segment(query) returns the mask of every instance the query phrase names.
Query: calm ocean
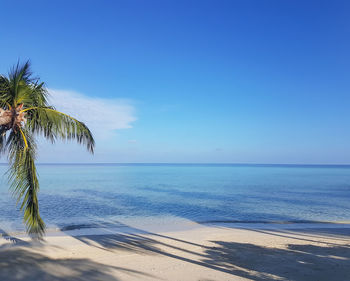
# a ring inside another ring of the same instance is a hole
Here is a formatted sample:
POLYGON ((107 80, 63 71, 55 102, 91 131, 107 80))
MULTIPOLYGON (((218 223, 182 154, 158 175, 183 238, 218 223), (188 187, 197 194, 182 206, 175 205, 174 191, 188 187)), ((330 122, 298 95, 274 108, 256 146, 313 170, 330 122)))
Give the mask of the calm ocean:
MULTIPOLYGON (((299 166, 277 165, 231 165, 209 164, 201 165, 193 164, 143 164, 45 165, 38 165, 41 188, 39 197, 41 214, 49 228, 68 228, 77 225, 92 226, 104 222, 135 220, 163 220, 169 222, 183 219, 200 223, 211 222, 277 222, 334 221, 350 221, 350 166, 299 166)), ((5 176, 2 176, 0 184, 0 228, 6 231, 23 230, 22 216, 8 190, 5 176)), ((4 174, 8 168, 0 165, 0 175, 4 174)))

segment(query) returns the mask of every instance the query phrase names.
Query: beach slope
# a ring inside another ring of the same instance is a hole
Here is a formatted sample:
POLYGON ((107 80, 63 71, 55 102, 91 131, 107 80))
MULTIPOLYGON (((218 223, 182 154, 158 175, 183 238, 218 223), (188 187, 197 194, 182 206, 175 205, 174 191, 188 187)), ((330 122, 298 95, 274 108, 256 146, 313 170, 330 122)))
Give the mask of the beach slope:
POLYGON ((165 232, 136 232, 132 233, 112 231, 108 234, 98 235, 87 234, 71 235, 67 232, 50 235, 42 242, 34 242, 26 238, 18 238, 4 233, 0 245, 0 280, 51 280, 201 280, 334 280, 350 280, 350 228, 300 228, 296 229, 260 228, 245 229, 222 225, 207 225, 183 231, 165 232))

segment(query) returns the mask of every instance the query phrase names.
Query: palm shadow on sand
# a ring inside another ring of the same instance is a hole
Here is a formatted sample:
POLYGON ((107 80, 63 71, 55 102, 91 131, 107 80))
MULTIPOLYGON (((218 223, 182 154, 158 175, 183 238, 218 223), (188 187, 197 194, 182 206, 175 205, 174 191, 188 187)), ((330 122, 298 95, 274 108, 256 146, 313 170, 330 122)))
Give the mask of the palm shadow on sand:
MULTIPOLYGON (((289 244, 284 248, 265 247, 248 243, 217 241, 210 241, 210 246, 165 235, 148 232, 116 222, 115 225, 126 230, 117 234, 99 235, 85 235, 73 236, 79 241, 93 247, 108 251, 118 250, 141 254, 147 259, 147 255, 158 255, 221 272, 228 274, 233 277, 241 277, 258 281, 277 279, 294 281, 305 280, 327 280, 338 281, 350 280, 350 243, 344 244, 350 238, 350 229, 344 229, 340 231, 335 229, 313 229, 300 231, 280 230, 250 230, 261 232, 265 234, 285 237, 297 233, 297 235, 292 237, 301 243, 289 244), (321 237, 332 237, 333 242, 314 243, 321 237)), ((51 280, 55 281, 68 280, 78 281, 83 280, 116 280, 117 272, 121 272, 142 278, 144 276, 156 280, 158 276, 151 276, 146 273, 120 267, 110 266, 94 262, 88 259, 52 259, 38 253, 34 253, 25 247, 13 247, 0 250, 0 280, 51 280)), ((21 241, 15 240, 21 246, 21 241)), ((69 228, 65 234, 69 235, 69 228)))
POLYGON ((139 276, 142 280, 142 276, 150 276, 139 271, 122 268, 123 267, 110 266, 94 262, 88 259, 52 259, 38 253, 35 253, 24 248, 18 248, 17 247, 4 251, 0 251, 0 280, 13 281, 23 280, 34 281, 63 281, 68 280, 77 281, 94 280, 117 281, 118 279, 111 274, 114 272, 122 272, 134 276, 139 276))
POLYGON ((96 281, 118 281, 119 279, 115 277, 119 272, 131 276, 138 276, 142 281, 142 277, 150 277, 155 280, 156 277, 143 272, 116 266, 105 265, 85 258, 77 259, 72 258, 54 259, 40 253, 40 248, 46 245, 44 241, 33 240, 29 242, 13 236, 0 229, 1 236, 11 243, 6 243, 0 247, 0 280, 13 281, 67 281, 83 281, 87 280, 96 281))
MULTIPOLYGON (((338 281, 350 280, 350 244, 338 243, 320 243, 316 245, 310 244, 290 244, 283 248, 264 247, 248 243, 244 243, 217 241, 210 241, 212 246, 208 246, 163 235, 147 232, 137 229, 132 233, 127 233, 104 235, 83 235, 74 237, 87 245, 101 248, 111 252, 116 249, 150 255, 161 255, 185 262, 237 276, 257 281, 277 279, 297 281, 302 280, 327 280, 338 281)), ((304 242, 311 237, 338 237, 338 230, 314 230, 303 230, 295 239, 304 242)), ((350 236, 350 229, 344 229, 339 235, 339 240, 348 240, 350 236)), ((281 236, 286 234, 273 231, 265 234, 281 236)))

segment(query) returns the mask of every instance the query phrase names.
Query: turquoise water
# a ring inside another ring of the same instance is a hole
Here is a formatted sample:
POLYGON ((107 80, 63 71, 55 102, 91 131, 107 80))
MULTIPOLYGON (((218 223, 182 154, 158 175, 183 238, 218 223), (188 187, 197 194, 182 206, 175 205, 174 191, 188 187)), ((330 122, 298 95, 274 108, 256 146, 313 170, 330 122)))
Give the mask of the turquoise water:
MULTIPOLYGON (((73 225, 91 225, 100 222, 134 219, 144 220, 149 219, 184 219, 196 222, 266 222, 277 221, 281 222, 326 221, 350 221, 350 166, 307 166, 197 165, 145 165, 121 165, 101 165, 38 165, 41 188, 39 197, 41 214, 49 227, 69 227, 73 225)), ((21 213, 15 206, 15 200, 11 197, 4 175, 0 183, 0 228, 7 230, 23 230, 21 213)), ((0 165, 0 174, 4 174, 8 167, 0 165)))

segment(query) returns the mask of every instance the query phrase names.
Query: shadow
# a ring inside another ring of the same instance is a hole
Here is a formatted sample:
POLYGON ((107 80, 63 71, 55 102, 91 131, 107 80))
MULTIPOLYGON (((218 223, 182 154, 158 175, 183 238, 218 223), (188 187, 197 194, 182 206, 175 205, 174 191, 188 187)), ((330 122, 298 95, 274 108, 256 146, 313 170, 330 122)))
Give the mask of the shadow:
POLYGON ((10 249, 0 251, 0 280, 13 281, 27 280, 54 281, 64 281, 68 280, 73 281, 83 281, 87 280, 96 281, 94 280, 115 281, 119 280, 112 275, 114 272, 121 272, 130 276, 136 276, 142 279, 142 276, 152 276, 136 270, 132 270, 120 267, 106 265, 94 262, 88 259, 53 259, 35 252, 29 251, 29 249, 15 247, 10 249))
POLYGON ((345 228, 326 228, 308 229, 307 232, 303 230, 298 230, 290 231, 288 232, 300 233, 305 236, 313 237, 318 238, 323 238, 325 237, 330 238, 336 240, 348 240, 350 237, 350 228, 347 228, 343 227, 345 228))
MULTIPOLYGON (((18 238, 8 233, 2 229, 0 229, 0 233, 1 237, 10 242, 12 243, 10 244, 5 244, 0 246, 0 249, 3 248, 9 247, 13 245, 20 246, 29 246, 31 243, 18 238)), ((40 243, 39 241, 35 241, 36 244, 40 243)))
MULTIPOLYGON (((115 249, 149 254, 154 253, 160 253, 165 254, 158 249, 159 246, 163 246, 196 255, 197 253, 184 248, 189 245, 202 248, 206 248, 206 246, 161 234, 154 233, 130 226, 120 222, 110 222, 104 223, 91 225, 94 227, 116 227, 123 232, 115 234, 81 235, 74 235, 74 238, 85 244, 102 249, 107 250, 115 249), (180 248, 173 245, 169 242, 182 243, 184 247, 180 248), (168 243, 163 242, 156 238, 159 238, 168 241, 168 243)), ((88 228, 88 225, 78 225, 74 227, 72 225, 68 230, 72 230, 84 228, 88 228)), ((67 231, 66 228, 62 228, 61 231, 67 231)))
MULTIPOLYGON (((201 266, 226 273, 232 273, 225 268, 221 268, 206 262, 203 262, 199 259, 206 257, 199 250, 189 250, 184 246, 175 246, 170 243, 163 242, 137 234, 114 234, 112 235, 95 235, 81 236, 73 237, 84 243, 99 248, 104 248, 106 251, 119 250, 129 251, 145 255, 156 255, 156 254, 164 256, 185 262, 201 266), (182 254, 175 254, 170 250, 175 250, 182 254), (194 256, 194 258, 185 257, 185 254, 194 256)), ((203 248, 209 248, 205 246, 200 246, 203 248)))
POLYGON ((225 269, 235 275, 257 281, 276 279, 300 281, 299 280, 325 280, 339 281, 350 280, 350 249, 346 246, 333 246, 327 247, 312 245, 287 245, 286 249, 269 248, 246 243, 227 242, 219 241, 212 241, 216 246, 211 249, 206 251, 206 256, 202 261, 209 264, 225 269))
POLYGON ((328 235, 326 234, 322 234, 322 229, 316 230, 309 229, 307 230, 286 230, 280 229, 282 230, 268 229, 245 229, 247 230, 256 232, 268 235, 271 235, 286 238, 315 243, 330 245, 343 245, 338 243, 326 241, 322 241, 318 239, 325 239, 325 240, 329 239, 341 241, 349 241, 350 233, 350 229, 348 228, 342 229, 336 228, 332 230, 327 230, 328 235), (311 235, 307 232, 312 232, 319 233, 319 235, 311 235), (341 235, 339 232, 348 233, 348 236, 341 235), (313 238, 314 239, 310 239, 310 237, 313 238))
POLYGON ((339 245, 335 242, 345 242, 350 240, 350 224, 342 224, 334 222, 310 221, 290 221, 281 223, 279 222, 264 222, 258 221, 254 222, 224 221, 209 221, 207 222, 202 222, 199 224, 225 229, 242 229, 256 232, 268 235, 272 235, 281 237, 294 239, 302 241, 327 244, 332 245, 339 245), (322 241, 318 239, 333 240, 332 242, 322 241))
MULTIPOLYGON (((106 235, 81 235, 73 237, 84 243, 109 251, 117 250, 128 251, 145 255, 160 255, 180 261, 236 276, 258 281, 275 279, 282 280, 329 280, 336 281, 350 280, 350 244, 323 243, 320 239, 311 240, 306 238, 291 237, 296 243, 300 240, 311 243, 306 244, 289 244, 284 247, 272 248, 246 243, 240 243, 228 241, 209 241, 212 246, 205 245, 165 235, 148 232, 135 228, 130 228, 136 232, 130 233, 122 233, 106 235)), ((256 231, 267 234, 285 237, 286 235, 276 230, 270 233, 258 230, 248 229, 248 231, 256 231)), ((349 239, 349 229, 340 231, 340 237, 349 239)), ((339 229, 334 230, 330 229, 326 231, 332 235, 331 239, 337 236, 339 229)), ((325 230, 321 229, 322 238, 327 238, 325 230)), ((318 234, 316 229, 311 229, 312 235, 318 234)), ((306 234, 309 230, 303 230, 306 234)), ((297 233, 302 236, 302 232, 297 233)))
MULTIPOLYGON (((114 228, 111 234, 88 235, 77 235, 71 236, 88 246, 98 248, 110 252, 124 251, 142 255, 145 259, 152 255, 162 256, 178 261, 238 277, 259 281, 276 279, 296 281, 301 280, 336 281, 350 280, 350 228, 294 229, 244 229, 252 232, 292 239, 293 240, 284 240, 287 245, 275 247, 267 247, 250 243, 242 243, 234 242, 234 236, 228 241, 212 240, 199 243, 195 240, 188 241, 175 236, 155 233, 132 227, 117 221, 110 221, 87 225, 72 225, 61 230, 70 236, 72 231, 87 228, 102 228, 107 232, 114 228), (332 243, 326 240, 332 238, 332 243), (119 229, 118 233, 114 229, 119 229)), ((87 259, 52 259, 46 256, 28 250, 22 247, 14 247, 7 249, 0 249, 0 280, 107 280, 116 280, 115 272, 136 276, 142 280, 148 277, 156 279, 156 277, 140 271, 97 263, 87 259)), ((15 240, 2 231, 2 235, 9 238, 12 243, 21 245, 21 239, 15 240)))

